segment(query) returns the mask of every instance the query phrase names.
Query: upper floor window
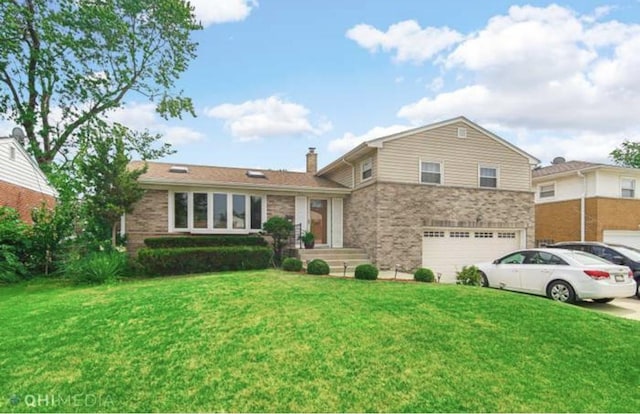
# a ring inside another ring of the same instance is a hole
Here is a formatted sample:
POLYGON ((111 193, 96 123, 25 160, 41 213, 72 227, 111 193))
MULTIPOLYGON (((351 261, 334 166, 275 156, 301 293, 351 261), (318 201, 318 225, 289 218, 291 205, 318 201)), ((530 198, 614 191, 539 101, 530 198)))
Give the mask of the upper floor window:
POLYGON ((13 161, 16 157, 16 151, 15 147, 11 146, 9 148, 9 159, 13 161))
POLYGON ((372 177, 372 158, 368 158, 361 163, 361 180, 363 181, 368 179, 372 177))
POLYGON ((442 184, 442 173, 441 164, 436 162, 421 162, 421 183, 434 184, 442 184))
POLYGON ((624 198, 635 198, 635 179, 627 178, 621 178, 621 196, 624 198))
POLYGON ((547 198, 554 197, 555 195, 555 184, 548 184, 546 185, 541 185, 539 188, 539 197, 542 198, 547 198))
POLYGON ((479 183, 480 187, 491 188, 497 188, 498 180, 498 169, 494 167, 480 166, 479 171, 479 183))

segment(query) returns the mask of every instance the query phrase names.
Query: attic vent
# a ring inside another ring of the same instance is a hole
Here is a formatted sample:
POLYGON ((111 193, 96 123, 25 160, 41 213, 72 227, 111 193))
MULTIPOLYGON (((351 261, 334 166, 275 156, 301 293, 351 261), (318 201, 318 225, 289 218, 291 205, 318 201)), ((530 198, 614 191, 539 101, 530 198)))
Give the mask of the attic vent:
POLYGON ((266 178, 265 174, 262 172, 261 171, 247 170, 246 173, 247 176, 253 178, 266 178))
POLYGON ((457 137, 460 138, 466 138, 467 136, 467 129, 463 127, 459 127, 458 129, 457 127, 457 137))
POLYGON ((169 172, 174 173, 178 173, 185 174, 189 172, 189 171, 188 167, 180 166, 171 166, 169 170, 169 172))

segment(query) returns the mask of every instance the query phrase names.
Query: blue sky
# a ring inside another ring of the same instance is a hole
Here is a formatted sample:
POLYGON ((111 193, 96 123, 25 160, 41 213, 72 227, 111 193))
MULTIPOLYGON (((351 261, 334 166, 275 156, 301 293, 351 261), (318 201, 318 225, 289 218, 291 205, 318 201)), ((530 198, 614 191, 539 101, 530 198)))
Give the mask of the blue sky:
POLYGON ((373 1, 343 0, 191 0, 205 28, 194 36, 199 43, 198 56, 176 86, 193 99, 198 117, 165 122, 154 114, 153 106, 131 95, 125 108, 115 118, 130 126, 163 133, 178 153, 166 158, 166 162, 276 169, 303 170, 307 147, 318 148, 320 167, 327 164, 363 140, 463 115, 541 159, 545 165, 555 156, 607 163, 609 153, 625 139, 640 140, 640 1, 630 0, 607 3, 585 0, 552 3, 540 1, 527 2, 460 0, 439 1, 415 0, 373 1))

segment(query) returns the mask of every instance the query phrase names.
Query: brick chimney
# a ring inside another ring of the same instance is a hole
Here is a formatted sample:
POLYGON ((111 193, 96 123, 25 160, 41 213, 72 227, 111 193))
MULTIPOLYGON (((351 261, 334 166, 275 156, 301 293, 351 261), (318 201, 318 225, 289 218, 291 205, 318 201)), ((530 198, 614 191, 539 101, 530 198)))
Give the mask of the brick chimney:
POLYGON ((309 151, 306 155, 306 172, 309 173, 313 173, 313 174, 317 173, 317 154, 315 151, 316 147, 309 147, 309 151))

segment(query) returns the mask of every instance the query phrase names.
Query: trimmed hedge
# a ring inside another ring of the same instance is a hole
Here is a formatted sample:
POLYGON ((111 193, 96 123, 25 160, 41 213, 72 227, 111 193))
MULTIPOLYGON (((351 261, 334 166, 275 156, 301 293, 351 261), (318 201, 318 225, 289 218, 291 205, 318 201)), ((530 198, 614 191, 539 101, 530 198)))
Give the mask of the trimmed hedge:
POLYGON ((244 235, 214 235, 210 236, 172 236, 153 238, 148 238, 144 240, 144 244, 149 248, 155 249, 162 248, 179 248, 202 247, 242 246, 267 246, 268 242, 263 237, 252 235, 248 236, 244 235))
POLYGON ((291 271, 298 272, 302 270, 303 264, 301 260, 296 258, 289 257, 289 258, 284 259, 284 260, 282 264, 282 269, 286 271, 291 271))
POLYGON ((321 259, 315 259, 307 264, 307 273, 315 275, 328 275, 330 272, 330 268, 327 262, 321 259))
POLYGON ((420 268, 415 271, 414 276, 414 280, 421 282, 434 282, 435 278, 434 274, 432 270, 428 268, 420 268))
POLYGON ((356 267, 354 274, 355 279, 366 280, 376 280, 378 276, 379 272, 375 266, 371 264, 361 264, 356 267))
POLYGON ((269 267, 272 254, 272 250, 267 247, 255 246, 226 246, 224 247, 192 247, 188 248, 156 249, 145 248, 138 251, 138 261, 149 275, 174 275, 235 270, 265 269, 269 267))

